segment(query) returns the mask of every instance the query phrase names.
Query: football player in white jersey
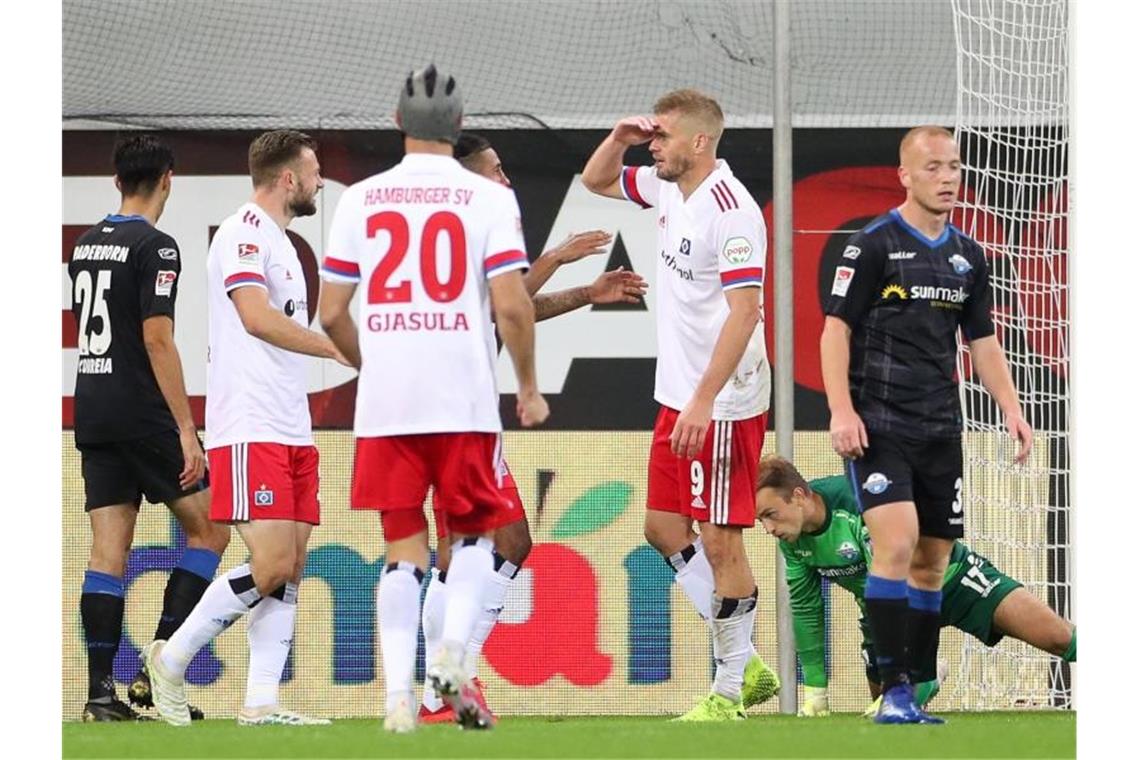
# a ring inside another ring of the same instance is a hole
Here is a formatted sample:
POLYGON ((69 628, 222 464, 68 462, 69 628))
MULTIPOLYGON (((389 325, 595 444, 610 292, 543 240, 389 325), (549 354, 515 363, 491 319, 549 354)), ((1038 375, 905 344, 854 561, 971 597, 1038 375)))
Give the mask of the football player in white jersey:
MULTIPOLYGON (((537 292, 559 267, 602 252, 613 237, 600 229, 569 235, 566 240, 538 257, 523 277, 528 293, 533 297, 536 323, 590 304, 637 303, 645 292, 645 280, 636 273, 620 269, 605 272, 588 285, 545 294, 537 292)), ((477 670, 483 647, 502 612, 510 585, 519 572, 533 544, 522 500, 505 458, 501 463, 502 492, 514 505, 508 513, 509 521, 494 530, 494 582, 486 599, 467 648, 467 666, 477 693, 486 705, 477 670)), ((422 617, 426 657, 430 660, 439 646, 446 598, 446 576, 450 557, 447 515, 436 508, 435 521, 437 540, 436 561, 423 602, 422 617)), ((467 169, 507 187, 512 187, 494 148, 482 135, 463 131, 456 143, 455 158, 467 169)), ((443 702, 429 684, 425 684, 418 718, 420 723, 452 722, 455 717, 449 705, 443 702)))
POLYGON ((352 508, 379 510, 386 543, 386 567, 379 586, 377 603, 387 695, 385 729, 405 733, 416 726, 413 680, 420 613, 420 588, 429 557, 424 501, 431 487, 453 537, 441 646, 426 668, 429 683, 450 703, 461 726, 487 729, 493 723, 464 665, 466 647, 495 576, 491 533, 510 518, 514 505, 502 494, 499 396, 495 381, 496 346, 491 314, 514 363, 519 385, 517 413, 524 428, 542 423, 549 411, 537 388, 534 361, 534 309, 521 277, 527 264, 517 200, 511 190, 466 170, 452 157, 462 118, 462 99, 455 79, 431 66, 409 74, 400 91, 396 120, 404 134, 406 155, 399 165, 348 187, 338 203, 321 272, 326 282, 320 308, 322 326, 343 352, 359 351, 361 362, 354 426, 357 442, 352 494, 352 508), (364 284, 354 323, 348 307, 359 283, 364 284))
POLYGON ((351 364, 326 336, 308 329, 309 315, 303 270, 285 230, 293 218, 316 213, 315 197, 323 185, 313 139, 292 129, 263 133, 250 146, 249 161, 254 190, 252 199, 220 225, 211 243, 207 260, 207 289, 209 301, 209 346, 206 418, 206 447, 213 478, 210 519, 235 524, 250 553, 250 561, 215 579, 184 624, 166 641, 153 641, 145 655, 160 716, 173 725, 189 724, 183 674, 196 652, 248 611, 250 658, 245 701, 237 722, 242 725, 278 724, 293 725, 329 723, 278 706, 279 684, 293 638, 297 597, 312 527, 319 524, 318 453, 313 443, 307 396, 308 355, 351 364))
POLYGON ((694 90, 676 90, 659 98, 652 115, 623 118, 593 153, 583 171, 582 181, 592 192, 655 208, 658 224, 656 401, 661 405, 649 458, 645 537, 673 566, 678 582, 712 630, 716 673, 711 692, 681 720, 717 721, 744 718, 746 708, 770 697, 778 688, 778 679, 756 654, 752 639, 758 592, 745 553, 742 530, 755 524, 754 486, 769 408, 770 372, 765 351, 761 302, 766 251, 765 226, 759 206, 715 150, 723 131, 723 113, 714 99, 694 90), (648 142, 653 166, 622 166, 627 148, 648 142), (694 519, 700 524, 700 537, 692 529, 694 519))

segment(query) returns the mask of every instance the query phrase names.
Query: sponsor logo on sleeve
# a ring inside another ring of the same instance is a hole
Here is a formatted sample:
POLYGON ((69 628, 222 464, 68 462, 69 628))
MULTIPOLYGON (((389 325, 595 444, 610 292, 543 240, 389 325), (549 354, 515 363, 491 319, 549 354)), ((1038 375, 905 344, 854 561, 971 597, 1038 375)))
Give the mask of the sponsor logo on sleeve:
POLYGON ((845 297, 847 293, 855 272, 854 268, 850 267, 840 266, 836 270, 830 294, 841 297, 845 297))
POLYGON ((249 264, 258 262, 260 257, 259 248, 256 244, 246 243, 240 243, 238 246, 238 259, 240 263, 249 264))
POLYGON ((155 284, 155 295, 168 297, 172 294, 172 289, 177 277, 177 273, 170 270, 161 270, 157 272, 155 284))
POLYGON ((851 541, 843 541, 837 549, 837 553, 844 559, 848 561, 852 561, 858 558, 860 555, 859 549, 851 541))
POLYGON ((862 486, 864 490, 873 495, 879 495, 886 491, 893 481, 889 480, 883 473, 875 472, 869 475, 862 486))
POLYGON ((964 275, 972 270, 972 266, 969 261, 959 254, 955 254, 949 258, 949 262, 953 267, 956 274, 960 275, 964 275))
POLYGON ((861 255, 861 248, 853 245, 848 245, 845 249, 842 255, 843 259, 856 260, 861 255))
POLYGON ((178 256, 178 251, 174 248, 161 248, 156 251, 159 258, 166 260, 177 260, 178 256))
POLYGON ((724 257, 732 264, 741 264, 746 262, 752 257, 754 249, 750 241, 743 237, 733 237, 726 241, 723 250, 724 257))

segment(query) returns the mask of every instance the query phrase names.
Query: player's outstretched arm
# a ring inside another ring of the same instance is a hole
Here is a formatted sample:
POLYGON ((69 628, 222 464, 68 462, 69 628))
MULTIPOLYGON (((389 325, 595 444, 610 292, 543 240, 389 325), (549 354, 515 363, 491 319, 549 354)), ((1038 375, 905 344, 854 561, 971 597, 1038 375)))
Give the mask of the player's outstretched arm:
POLYGON ((589 304, 636 303, 645 294, 647 285, 644 279, 636 273, 627 271, 620 267, 616 270, 604 273, 588 286, 568 289, 549 294, 541 294, 534 296, 535 319, 536 323, 568 312, 589 304))
POLYGON ((620 120, 591 156, 583 170, 582 177, 583 184, 592 192, 611 198, 624 199, 620 184, 623 156, 628 147, 650 141, 653 137, 656 129, 656 123, 651 116, 632 116, 620 120))
POLYGON ((336 347, 352 366, 359 370, 361 366, 361 358, 359 349, 357 328, 349 311, 349 306, 356 288, 356 284, 347 284, 325 281, 322 286, 320 297, 319 316, 322 328, 336 347))
POLYGON ((183 488, 188 488, 203 477, 205 470, 205 455, 198 439, 186 390, 180 357, 174 338, 173 320, 165 315, 155 315, 143 320, 143 339, 150 363, 160 390, 178 426, 184 464, 178 480, 183 488))
POLYGON ((974 339, 969 343, 972 365, 983 385, 994 398, 1004 415, 1007 429, 1012 438, 1018 441, 1020 447, 1014 458, 1017 463, 1024 463, 1031 451, 1033 430, 1023 416, 1016 387, 1013 382, 1004 352, 995 335, 974 339))
POLYGON ((824 327, 820 338, 821 368, 831 418, 830 429, 833 448, 840 457, 861 457, 868 444, 867 433, 862 421, 854 409, 849 387, 850 345, 851 329, 843 319, 829 315, 825 319, 824 327))
POLYGON ((267 290, 261 287, 247 286, 232 290, 229 294, 238 312, 246 332, 259 339, 285 350, 317 357, 332 359, 346 366, 353 366, 337 348, 328 337, 303 327, 269 305, 267 290))
POLYGON ((612 239, 612 235, 602 230, 594 230, 586 232, 571 234, 555 247, 545 252, 534 261, 524 276, 524 283, 529 294, 534 296, 561 265, 577 261, 587 256, 605 253, 605 247, 612 239))
POLYGON ((489 285, 492 307, 499 333, 512 358, 519 386, 517 411, 522 425, 528 427, 539 425, 548 417, 549 410, 545 401, 538 391, 535 367, 534 338, 534 307, 522 281, 522 275, 517 270, 504 273, 490 279, 489 285))
POLYGON ((724 292, 730 310, 716 341, 710 361, 692 397, 678 418, 670 438, 672 450, 678 456, 693 458, 702 450, 710 421, 715 399, 739 364, 749 341, 761 319, 760 287, 741 287, 724 292))

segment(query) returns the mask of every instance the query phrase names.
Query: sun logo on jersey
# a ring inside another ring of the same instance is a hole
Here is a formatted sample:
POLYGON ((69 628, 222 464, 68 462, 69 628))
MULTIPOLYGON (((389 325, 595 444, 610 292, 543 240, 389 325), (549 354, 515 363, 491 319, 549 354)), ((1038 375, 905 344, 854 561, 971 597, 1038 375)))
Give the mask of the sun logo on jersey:
POLYGON ((902 287, 896 284, 890 284, 881 291, 881 299, 885 301, 890 300, 892 296, 896 297, 901 300, 905 300, 909 297, 907 291, 902 287))

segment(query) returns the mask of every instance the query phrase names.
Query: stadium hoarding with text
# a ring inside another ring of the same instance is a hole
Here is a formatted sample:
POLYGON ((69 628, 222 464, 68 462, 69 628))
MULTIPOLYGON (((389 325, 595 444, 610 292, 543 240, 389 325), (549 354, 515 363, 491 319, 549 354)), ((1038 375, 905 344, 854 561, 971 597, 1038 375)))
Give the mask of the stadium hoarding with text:
MULTIPOLYGON (((487 642, 480 671, 494 708, 505 714, 673 713, 685 710, 707 687, 712 665, 709 633, 673 582, 672 572, 642 538, 648 432, 527 432, 506 433, 504 451, 519 485, 536 545, 508 596, 502 619, 487 642)), ((321 457, 322 524, 314 530, 309 560, 300 590, 297 627, 282 699, 307 712, 337 716, 379 716, 384 694, 375 616, 375 592, 383 562, 379 521, 373 513, 348 509, 353 444, 350 432, 324 431, 315 434, 321 457)), ((137 668, 137 649, 149 641, 161 601, 163 584, 181 549, 171 518, 161 507, 144 507, 128 567, 125 636, 116 661, 116 678, 128 683, 137 668)), ((86 558, 86 531, 78 457, 69 433, 64 433, 63 702, 65 718, 82 707, 85 655, 77 598, 86 558)), ((190 701, 216 717, 236 714, 245 687, 246 651, 243 620, 195 658, 188 672, 190 701)), ((867 701, 859 643, 857 608, 848 594, 828 593, 827 623, 833 710, 861 710, 867 701)), ((760 587, 755 640, 761 656, 776 661, 774 575, 775 541, 758 528, 748 535, 748 554, 760 587)), ((841 469, 824 432, 797 433, 797 460, 808 478, 836 473, 841 469)), ((961 634, 947 628, 941 649, 951 663, 951 682, 938 699, 952 707, 956 689, 972 664, 959 661, 961 634)), ((1023 581, 1045 577, 1044 558, 1027 557, 1023 566, 1001 568, 1023 581)), ((245 560, 245 548, 235 540, 221 562, 223 571, 245 560)), ((1030 681, 1046 678, 1043 668, 1024 668, 1015 678, 1030 681)), ((1044 525, 1021 525, 1017 537, 1030 540, 1044 525)), ((417 676, 423 672, 421 643, 417 676)))
MULTIPOLYGON (((574 232, 600 228, 615 234, 608 253, 559 268, 545 288, 546 292, 589 283, 604 270, 622 266, 638 271, 650 282, 645 304, 587 307, 537 325, 539 387, 551 403, 551 429, 649 430, 656 412, 652 392, 655 351, 655 212, 588 194, 577 175, 602 132, 595 130, 511 130, 487 132, 519 197, 527 246, 532 258, 574 232)), ((903 199, 895 170, 900 129, 803 129, 796 132, 795 213, 796 334, 817 336, 823 324, 821 298, 831 286, 827 275, 842 254, 848 234, 903 199)), ((254 132, 162 132, 177 153, 175 186, 159 226, 178 240, 183 259, 176 329, 190 394, 200 422, 206 377, 205 258, 212 231, 250 194, 245 155, 254 132)), ((64 427, 69 427, 77 356, 66 264, 77 235, 118 205, 107 159, 116 133, 68 130, 63 133, 64 198, 62 346, 65 354, 62 380, 64 427)), ((289 232, 305 271, 310 303, 317 303, 318 265, 336 201, 347 185, 399 161, 402 153, 397 132, 316 132, 326 187, 318 197, 318 215, 296 220, 289 232)), ((768 130, 740 129, 727 132, 719 151, 771 218, 771 143, 768 130)), ((309 385, 314 424, 320 428, 350 428, 355 389, 354 373, 331 362, 312 362, 309 385)), ((827 419, 816 339, 796 341, 796 429, 826 429, 827 419)), ((513 377, 505 354, 498 366, 505 424, 514 425, 513 377)), ((1033 334, 1025 336, 1002 335, 1003 340, 1047 351, 1058 343, 1054 336, 1033 334)), ((627 157, 630 163, 648 163, 648 154, 637 148, 627 157)), ((765 301, 772 304, 771 277, 765 284, 765 301)), ((773 345, 771 320, 766 326, 769 347, 773 345)), ((1008 264, 994 261, 995 272, 1008 264)))

